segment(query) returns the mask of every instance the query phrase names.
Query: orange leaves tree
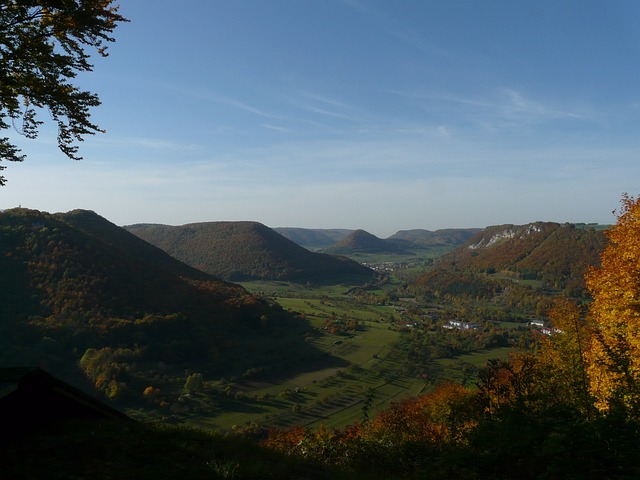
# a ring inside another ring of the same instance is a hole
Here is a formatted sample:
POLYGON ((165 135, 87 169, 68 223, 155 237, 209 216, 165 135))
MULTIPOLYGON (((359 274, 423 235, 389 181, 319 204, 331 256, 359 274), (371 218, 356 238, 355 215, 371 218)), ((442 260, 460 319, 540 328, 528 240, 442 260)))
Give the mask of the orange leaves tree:
POLYGON ((591 392, 595 398, 596 406, 601 412, 610 412, 618 406, 631 417, 640 418, 640 199, 635 199, 625 194, 622 199, 622 206, 616 225, 606 232, 609 242, 601 257, 601 266, 590 270, 586 276, 587 286, 594 298, 589 308, 589 318, 593 328, 593 333, 586 357, 591 392))
MULTIPOLYGON (((427 394, 394 403, 387 409, 377 413, 373 418, 363 423, 356 423, 342 430, 334 430, 322 426, 314 430, 298 426, 285 430, 272 430, 262 445, 310 460, 357 470, 375 472, 377 476, 382 470, 406 474, 411 471, 420 471, 428 465, 432 474, 442 470, 448 472, 456 466, 449 462, 438 462, 445 457, 444 452, 450 452, 465 444, 467 435, 477 426, 478 408, 474 392, 462 386, 453 384, 444 384, 427 394)), ((454 478, 459 476, 448 474, 438 478, 454 478)))

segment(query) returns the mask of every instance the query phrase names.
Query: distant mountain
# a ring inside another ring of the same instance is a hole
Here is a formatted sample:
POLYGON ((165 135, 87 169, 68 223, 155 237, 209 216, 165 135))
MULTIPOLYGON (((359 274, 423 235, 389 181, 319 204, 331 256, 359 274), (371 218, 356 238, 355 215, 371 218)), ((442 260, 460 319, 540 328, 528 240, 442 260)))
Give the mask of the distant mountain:
POLYGON ((176 226, 140 224, 123 227, 148 242, 162 249, 177 259, 203 271, 233 281, 264 279, 320 282, 351 279, 368 280, 374 275, 370 269, 344 257, 311 252, 258 222, 248 222, 207 222, 176 226))
POLYGON ((462 244, 474 235, 483 230, 478 228, 466 228, 464 229, 442 229, 434 231, 421 229, 403 230, 397 232, 386 240, 399 246, 406 249, 442 246, 454 247, 462 244))
POLYGON ((299 245, 311 250, 316 250, 330 246, 345 238, 345 237, 354 230, 342 229, 313 229, 305 228, 283 227, 278 227, 273 230, 299 245))
POLYGON ((52 214, 24 209, 0 211, 0 366, 40 366, 66 379, 79 380, 78 364, 91 384, 112 399, 134 395, 142 396, 144 387, 162 384, 162 377, 183 377, 185 369, 216 375, 240 374, 249 368, 278 369, 285 362, 298 365, 303 357, 317 355, 302 339, 304 324, 281 309, 251 295, 243 288, 190 267, 170 257, 164 252, 92 212, 75 211, 64 214, 52 214), (290 350, 284 351, 273 338, 287 338, 298 352, 287 360, 290 350))
POLYGON ((334 245, 323 250, 325 252, 339 254, 350 255, 362 253, 367 254, 384 254, 407 255, 413 255, 415 254, 397 246, 393 243, 379 238, 363 230, 359 229, 352 232, 343 239, 334 245))
POLYGON ((526 279, 538 279, 551 288, 562 288, 572 283, 584 286, 583 276, 588 266, 599 264, 600 254, 606 244, 606 238, 602 230, 589 228, 578 228, 573 224, 560 224, 552 222, 537 222, 524 225, 505 225, 488 227, 471 238, 465 243, 439 259, 439 264, 453 266, 458 270, 491 273, 499 271, 510 271, 526 279))

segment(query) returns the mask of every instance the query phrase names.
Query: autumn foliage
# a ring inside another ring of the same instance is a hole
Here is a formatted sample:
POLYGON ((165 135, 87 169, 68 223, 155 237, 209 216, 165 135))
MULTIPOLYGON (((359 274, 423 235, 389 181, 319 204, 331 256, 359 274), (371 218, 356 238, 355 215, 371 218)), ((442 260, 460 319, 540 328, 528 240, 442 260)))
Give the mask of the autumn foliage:
POLYGON ((594 328, 587 354, 590 389, 595 398, 598 409, 606 412, 616 407, 621 407, 637 419, 640 414, 640 200, 626 195, 622 198, 622 205, 617 224, 607 232, 609 243, 602 255, 601 268, 591 268, 586 277, 587 285, 593 296, 593 301, 589 309, 589 318, 594 328))
POLYGON ((265 446, 293 455, 381 478, 592 478, 640 478, 638 447, 640 443, 640 201, 625 195, 616 226, 607 233, 609 243, 603 253, 601 266, 591 268, 586 275, 586 284, 593 298, 586 306, 558 296, 548 314, 552 327, 547 335, 540 333, 533 346, 504 360, 491 360, 479 374, 477 389, 445 384, 424 395, 399 402, 362 423, 357 423, 342 430, 295 428, 271 431, 265 446))
POLYGON ((360 471, 374 469, 408 472, 413 470, 426 459, 440 455, 443 451, 465 443, 467 434, 477 425, 477 404, 474 392, 458 385, 444 384, 429 394, 394 403, 390 408, 379 413, 370 420, 362 423, 358 422, 342 430, 323 427, 313 430, 297 426, 284 430, 273 429, 264 442, 265 446, 293 455, 323 462, 327 464, 354 468, 360 471))

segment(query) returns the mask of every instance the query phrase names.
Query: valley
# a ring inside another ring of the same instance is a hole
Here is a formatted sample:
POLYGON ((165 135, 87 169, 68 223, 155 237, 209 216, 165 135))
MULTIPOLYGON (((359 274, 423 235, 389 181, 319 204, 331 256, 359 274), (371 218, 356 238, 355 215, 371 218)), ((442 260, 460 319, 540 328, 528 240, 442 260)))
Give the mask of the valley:
POLYGON ((256 431, 293 425, 342 427, 365 419, 397 401, 429 391, 445 381, 472 387, 488 359, 501 358, 532 341, 531 318, 546 320, 546 308, 560 294, 584 295, 575 279, 589 263, 595 262, 604 239, 600 230, 547 223, 520 227, 433 231, 407 230, 383 241, 361 230, 320 232, 295 230, 298 239, 334 238, 340 255, 312 252, 256 222, 217 222, 176 227, 143 225, 119 228, 91 211, 76 211, 54 215, 19 208, 2 214, 4 287, 1 360, 6 366, 41 365, 144 422, 188 424, 223 431, 256 431), (211 274, 245 279, 232 284, 211 274), (8 288, 12 279, 22 287, 8 288))
MULTIPOLYGON (((361 231, 341 232, 340 254, 312 252, 256 222, 209 224, 170 229, 170 245, 191 263, 184 263, 161 248, 164 227, 142 227, 157 246, 91 212, 79 210, 59 215, 17 208, 0 213, 0 363, 5 368, 38 367, 123 415, 132 424, 101 426, 95 438, 92 424, 81 422, 57 434, 36 433, 15 444, 3 458, 27 458, 34 445, 41 452, 49 443, 87 444, 86 458, 129 455, 135 468, 153 460, 169 445, 166 462, 181 470, 188 463, 196 472, 213 469, 215 478, 231 478, 241 469, 240 478, 264 477, 269 468, 254 459, 269 458, 278 463, 280 478, 397 478, 435 468, 434 478, 451 478, 451 467, 466 473, 494 471, 497 457, 508 479, 521 469, 520 459, 534 451, 529 473, 565 468, 584 470, 583 456, 605 451, 605 463, 632 462, 636 457, 609 447, 610 429, 629 435, 625 445, 637 445, 634 423, 619 425, 615 416, 595 416, 579 367, 587 327, 583 313, 593 305, 586 282, 608 249, 604 228, 551 222, 488 227, 479 231, 405 232, 400 250, 361 231), (553 434, 562 439, 551 455, 532 449, 553 434), (132 443, 131 452, 118 452, 125 436, 132 443), (585 437, 586 450, 570 441, 585 437)), ((298 229, 299 238, 319 239, 298 229)), ((46 462, 28 468, 41 472, 46 462)))
MULTIPOLYGON (((349 252, 349 257, 366 265, 378 274, 376 279, 365 284, 304 284, 271 280, 241 282, 242 286, 255 295, 278 303, 286 311, 297 316, 310 328, 304 335, 306 343, 326 355, 326 361, 300 372, 283 370, 254 378, 208 379, 199 393, 181 401, 189 415, 173 415, 172 420, 215 429, 254 432, 293 426, 342 428, 364 420, 394 403, 432 390, 438 385, 448 381, 474 388, 478 374, 490 359, 506 360, 511 353, 532 344, 541 329, 529 326, 533 318, 545 325, 548 306, 568 287, 582 295, 572 279, 574 272, 565 273, 545 267, 554 259, 579 254, 583 262, 595 261, 602 244, 601 231, 546 224, 544 229, 534 225, 525 231, 540 235, 536 240, 525 235, 520 242, 513 242, 514 234, 506 235, 510 242, 485 241, 481 235, 495 236, 495 229, 476 235, 469 245, 485 242, 493 247, 465 261, 485 261, 479 269, 444 268, 455 257, 454 264, 466 258, 467 246, 457 254, 453 245, 414 245, 409 259, 394 249, 384 252, 377 240, 370 251, 360 245, 349 252), (507 262, 511 258, 522 264, 544 258, 537 268, 537 275, 523 274, 507 262), (474 323, 474 329, 462 330, 450 325, 474 323), (487 262, 495 263, 499 269, 483 267, 487 262), (572 251, 565 250, 567 243, 573 243, 572 251), (540 248, 549 248, 546 254, 540 248)), ((580 262, 569 259, 564 262, 556 261, 551 265, 575 264, 578 269, 580 262)), ((342 241, 342 250, 349 250, 349 243, 342 241)), ((361 232, 353 238, 367 238, 361 232)), ((163 412, 157 412, 155 418, 162 418, 163 412)))
POLYGON ((309 345, 327 355, 325 360, 298 371, 292 369, 262 374, 257 370, 241 377, 223 378, 205 378, 197 392, 186 394, 178 378, 172 393, 156 400, 165 403, 163 408, 148 408, 142 413, 132 410, 127 413, 144 421, 180 423, 222 431, 233 431, 259 435, 262 431, 293 426, 342 428, 355 422, 361 422, 401 400, 431 391, 439 384, 449 381, 473 387, 479 370, 492 358, 503 359, 531 334, 531 328, 525 323, 487 321, 475 331, 452 330, 443 327, 445 318, 454 318, 457 308, 447 304, 431 305, 427 308, 418 306, 413 298, 391 299, 402 283, 393 279, 382 285, 373 285, 363 291, 362 287, 341 285, 314 287, 281 282, 246 282, 241 284, 254 295, 269 297, 310 327, 303 337, 309 345), (422 357, 413 354, 416 347, 431 351, 422 357), (420 343, 425 335, 431 339, 431 345, 427 346, 420 343), (489 337, 498 337, 501 341, 491 341, 489 337))
POLYGON ((638 2, 526 2, 314 1, 118 2, 114 0, 0 0, 0 131, 0 308, 0 480, 199 480, 640 480, 640 197, 637 193, 639 101, 635 67, 640 37, 638 2))

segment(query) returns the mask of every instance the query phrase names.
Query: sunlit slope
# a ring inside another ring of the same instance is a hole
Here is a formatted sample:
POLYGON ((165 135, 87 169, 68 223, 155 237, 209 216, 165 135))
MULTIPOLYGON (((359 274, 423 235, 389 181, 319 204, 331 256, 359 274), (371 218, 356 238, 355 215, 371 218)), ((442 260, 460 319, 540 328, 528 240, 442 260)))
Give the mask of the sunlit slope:
POLYGON ((458 270, 476 273, 496 273, 502 271, 513 273, 524 279, 540 280, 546 288, 561 288, 572 287, 583 288, 584 284, 583 276, 588 266, 599 264, 599 256, 607 242, 602 229, 590 228, 582 228, 570 223, 561 224, 552 222, 536 222, 524 225, 505 225, 488 227, 451 252, 443 256, 438 264, 444 268, 454 268, 458 270))
POLYGON ((330 280, 337 281, 358 278, 363 281, 371 279, 373 272, 353 261, 343 257, 311 252, 265 226, 256 222, 205 222, 180 226, 154 225, 144 224, 127 226, 126 229, 148 242, 162 249, 174 257, 205 272, 233 281, 260 279, 323 282, 330 280))

